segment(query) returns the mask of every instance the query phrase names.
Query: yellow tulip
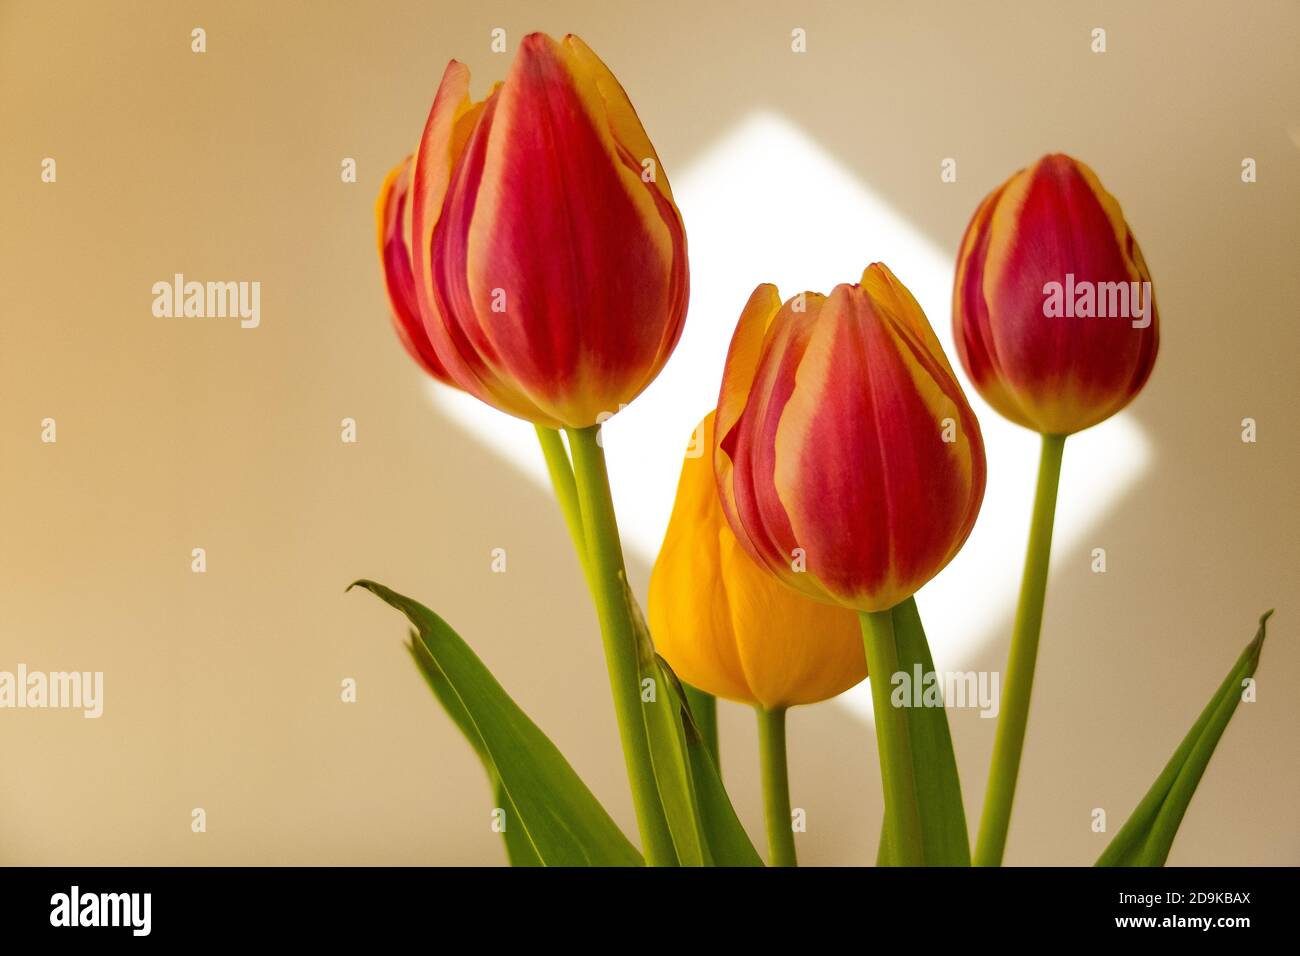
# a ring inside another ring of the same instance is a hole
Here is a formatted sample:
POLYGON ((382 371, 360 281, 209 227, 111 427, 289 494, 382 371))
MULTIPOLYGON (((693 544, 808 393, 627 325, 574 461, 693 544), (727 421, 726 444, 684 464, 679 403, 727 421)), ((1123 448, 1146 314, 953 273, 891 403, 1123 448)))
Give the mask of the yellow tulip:
POLYGON ((649 624, 657 649, 682 680, 719 697, 759 706, 769 711, 828 699, 859 683, 866 675, 865 654, 856 611, 811 599, 790 588, 750 558, 732 531, 722 510, 712 464, 714 413, 710 412, 700 425, 683 467, 665 540, 652 572, 649 593, 649 624))

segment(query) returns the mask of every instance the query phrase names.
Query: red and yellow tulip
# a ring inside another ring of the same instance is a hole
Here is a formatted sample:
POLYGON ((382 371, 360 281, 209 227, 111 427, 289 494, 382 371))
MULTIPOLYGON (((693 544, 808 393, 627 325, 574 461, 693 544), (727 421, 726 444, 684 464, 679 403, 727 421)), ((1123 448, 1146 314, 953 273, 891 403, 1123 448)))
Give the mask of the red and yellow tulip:
POLYGON ((716 696, 773 710, 829 699, 856 684, 866 676, 865 655, 856 612, 814 600, 790 588, 755 563, 740 546, 723 513, 708 449, 712 448, 714 417, 712 411, 697 428, 695 446, 706 452, 684 460, 670 523, 650 578, 648 612, 655 647, 681 679, 716 696))
POLYGON ((959 355, 977 390, 999 413, 1019 424, 1045 434, 1069 435, 1106 419, 1127 405, 1143 387, 1151 372, 1158 348, 1158 318, 1148 268, 1120 207, 1089 167, 1067 156, 1056 153, 1015 174, 982 201, 968 227, 958 257, 953 303, 954 330, 959 355))
MULTIPOLYGON (((687 307, 688 275, 685 232, 659 159, 618 79, 579 38, 569 35, 560 42, 539 33, 524 38, 506 78, 478 102, 469 97, 469 69, 453 60, 445 70, 417 151, 407 193, 403 171, 386 188, 395 223, 402 220, 397 208, 410 201, 409 262, 416 305, 435 358, 457 385, 498 409, 547 427, 586 427, 619 410, 655 379, 679 339, 687 307)), ((384 245, 390 296, 410 313, 399 241, 384 245)), ((395 225, 387 233, 405 238, 406 231, 395 225)))
POLYGON ((732 529, 748 553, 787 584, 811 596, 862 611, 887 610, 909 597, 952 559, 972 529, 984 493, 986 468, 980 427, 920 306, 886 267, 874 263, 856 285, 839 284, 829 296, 806 292, 782 304, 775 286, 759 285, 744 308, 727 357, 717 411, 715 469, 722 505, 732 529))

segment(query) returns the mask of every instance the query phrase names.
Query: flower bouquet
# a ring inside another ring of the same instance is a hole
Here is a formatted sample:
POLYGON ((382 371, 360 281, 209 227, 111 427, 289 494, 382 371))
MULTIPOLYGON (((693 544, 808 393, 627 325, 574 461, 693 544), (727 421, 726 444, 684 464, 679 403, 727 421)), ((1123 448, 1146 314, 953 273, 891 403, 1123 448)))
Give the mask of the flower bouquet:
MULTIPOLYGON (((903 693, 907 677, 936 672, 914 595, 955 557, 978 518, 987 462, 979 424, 928 319, 903 282, 879 262, 824 295, 758 286, 741 308, 715 403, 689 438, 672 516, 650 582, 647 617, 628 586, 601 438, 601 423, 643 392, 670 358, 686 320, 689 279, 686 231, 658 156, 618 80, 579 38, 525 37, 505 79, 475 102, 463 64, 447 66, 416 150, 385 179, 377 207, 380 254, 396 332, 426 373, 536 427, 538 442, 597 613, 640 843, 622 832, 561 754, 446 621, 423 605, 371 580, 356 582, 405 615, 411 626, 409 653, 435 696, 481 759, 494 793, 494 817, 512 865, 763 865, 764 859, 740 824, 719 773, 716 698, 746 703, 756 710, 770 865, 794 865, 797 858, 787 770, 786 709, 825 700, 868 678, 885 805, 879 865, 997 866, 1002 862, 1029 715, 1062 455, 1067 436, 1105 421, 1138 395, 1156 362, 1159 322, 1149 271, 1117 201, 1087 166, 1065 155, 1050 155, 1011 176, 979 204, 959 248, 952 315, 959 359, 973 385, 997 412, 1043 436, 1037 488, 982 817, 972 847, 942 695, 903 693)), ((1268 614, 1256 634, 1135 811, 1098 860, 1101 865, 1161 865, 1218 739, 1253 680, 1268 614)))

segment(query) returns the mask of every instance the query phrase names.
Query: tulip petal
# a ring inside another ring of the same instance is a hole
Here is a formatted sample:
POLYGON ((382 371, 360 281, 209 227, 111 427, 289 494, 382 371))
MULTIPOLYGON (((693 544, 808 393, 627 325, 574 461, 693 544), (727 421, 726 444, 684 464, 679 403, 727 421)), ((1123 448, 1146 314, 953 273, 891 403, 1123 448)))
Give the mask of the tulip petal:
POLYGON ((731 513, 735 512, 732 451, 736 440, 733 433, 745 409, 764 348, 767 331, 782 305, 776 285, 760 284, 751 295, 742 312, 727 354, 717 406, 714 439, 710 446, 714 449, 714 468, 724 508, 731 513))
MULTIPOLYGON (((727 592, 718 539, 710 530, 724 525, 708 455, 684 458, 676 496, 663 544, 651 573, 648 606, 650 627, 657 649, 681 679, 714 695, 743 702, 751 699, 734 641, 701 639, 701 635, 730 635, 731 621, 726 602, 714 598, 727 592)), ((696 431, 696 442, 703 434, 705 450, 712 447, 713 416, 711 412, 696 431)))
POLYGON ((786 580, 790 585, 812 596, 822 596, 819 585, 791 567, 803 548, 792 529, 786 507, 776 485, 777 450, 776 437, 787 404, 795 390, 797 376, 810 339, 817 329, 817 319, 827 299, 819 294, 804 293, 789 300, 772 321, 742 415, 730 432, 718 440, 719 457, 715 466, 720 483, 727 481, 722 500, 738 538, 755 560, 786 580))
POLYGON ((422 304, 430 311, 433 307, 433 293, 428 261, 432 232, 441 214, 447 189, 455 163, 482 108, 471 101, 469 94, 470 72, 464 64, 452 59, 445 69, 426 123, 417 152, 413 177, 415 199, 412 210, 412 259, 415 275, 421 279, 418 289, 422 304))
MULTIPOLYGON (((587 76, 588 82, 575 84, 580 91, 592 89, 600 96, 600 103, 589 100, 590 113, 598 121, 603 118, 614 146, 623 162, 649 190, 632 189, 633 200, 641 201, 648 194, 654 205, 642 203, 642 213, 647 217, 656 212, 670 227, 668 231, 673 243, 670 301, 681 304, 684 311, 689 292, 685 230, 661 161, 622 85, 599 57, 577 35, 569 34, 564 38, 563 47, 569 55, 569 67, 576 77, 587 76)), ((667 323, 661 340, 660 353, 665 357, 672 352, 681 334, 682 324, 667 323)), ((635 389, 639 393, 659 372, 655 366, 635 389)))
POLYGON ((865 654, 856 612, 811 599, 791 589, 752 560, 726 525, 719 529, 719 550, 730 614, 730 625, 751 699, 768 710, 818 702, 832 698, 860 682, 866 675, 865 654))
POLYGON ((983 291, 984 265, 991 236, 988 225, 1006 184, 984 199, 968 226, 959 251, 953 303, 954 333, 959 356, 978 391, 1001 415, 1018 424, 1033 429, 1035 425, 1029 413, 1021 406, 1019 396, 1006 384, 992 338, 987 305, 983 291))
POLYGON ((431 341, 453 377, 466 391, 507 412, 551 428, 563 427, 564 422, 550 410, 541 410, 537 399, 524 385, 510 375, 494 341, 477 319, 475 302, 466 278, 462 242, 474 218, 491 131, 500 92, 494 92, 487 100, 463 150, 459 154, 445 200, 430 241, 430 270, 435 314, 441 319, 429 327, 431 341))
POLYGON ((760 360, 767 331, 782 305, 776 285, 764 283, 757 286, 743 309, 727 354, 716 412, 717 432, 720 441, 727 439, 743 412, 760 360))
POLYGON ((376 207, 379 248, 394 326, 401 343, 411 357, 432 376, 445 383, 452 382, 429 340, 422 318, 411 261, 410 238, 410 192, 412 157, 408 157, 390 171, 382 185, 376 207))
POLYGON ((622 85, 599 57, 577 35, 569 34, 563 40, 571 71, 578 76, 585 74, 593 79, 591 86, 601 99, 599 106, 593 103, 588 106, 594 116, 603 116, 611 136, 627 160, 644 182, 646 173, 643 163, 648 159, 653 161, 653 176, 650 181, 667 205, 675 211, 675 204, 669 182, 663 171, 658 155, 622 85))

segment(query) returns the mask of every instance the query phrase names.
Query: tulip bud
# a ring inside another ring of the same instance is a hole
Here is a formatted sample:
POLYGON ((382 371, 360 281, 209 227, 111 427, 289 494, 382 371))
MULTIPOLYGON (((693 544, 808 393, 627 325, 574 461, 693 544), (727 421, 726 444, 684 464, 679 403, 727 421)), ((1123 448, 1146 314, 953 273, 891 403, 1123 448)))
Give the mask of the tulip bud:
POLYGON ((1158 321, 1150 274, 1118 203, 1102 186, 1091 168, 1059 153, 1015 174, 981 203, 968 227, 959 252, 953 302, 954 331, 959 355, 977 390, 999 413, 1019 424, 1046 434, 1067 435, 1101 422, 1127 405, 1145 385, 1154 364, 1158 342, 1158 321))
POLYGON ((425 329, 413 276, 410 253, 410 209, 409 198, 412 158, 408 157, 390 172, 384 181, 376 207, 379 235, 379 249, 394 327, 403 346, 411 357, 435 379, 451 385, 450 378, 435 352, 425 329))
MULTIPOLYGON (((666 537, 651 574, 648 606, 651 631, 658 651, 682 679, 710 694, 772 710, 824 700, 845 691, 866 677, 865 655, 856 612, 815 601, 787 587, 751 559, 739 545, 723 513, 709 455, 685 458, 666 537)), ((696 436, 705 448, 712 448, 714 416, 712 411, 697 428, 696 436)))
POLYGON ((441 81, 417 153, 411 191, 412 264, 420 310, 436 355, 457 385, 496 408, 546 427, 586 427, 613 413, 640 393, 660 371, 680 337, 687 305, 688 281, 685 232, 661 163, 623 89, 609 70, 577 36, 558 42, 543 34, 525 36, 506 78, 480 102, 470 100, 468 68, 452 60, 441 81))
POLYGON ((721 501, 732 530, 750 555, 789 585, 813 597, 863 611, 887 610, 910 596, 951 561, 971 531, 982 499, 987 471, 979 425, 922 310, 905 287, 881 264, 872 264, 857 285, 839 284, 828 297, 808 292, 782 305, 775 286, 759 285, 745 307, 730 346, 718 406, 714 460, 721 501))

